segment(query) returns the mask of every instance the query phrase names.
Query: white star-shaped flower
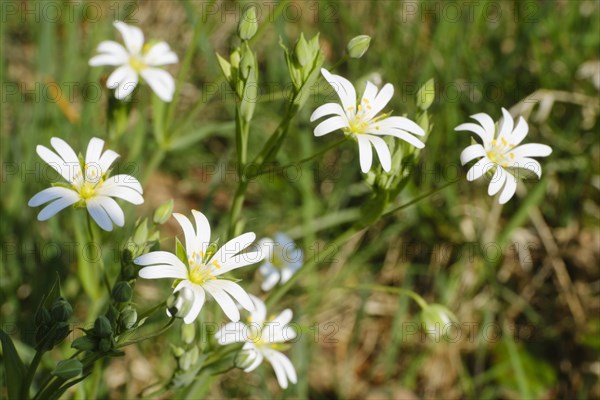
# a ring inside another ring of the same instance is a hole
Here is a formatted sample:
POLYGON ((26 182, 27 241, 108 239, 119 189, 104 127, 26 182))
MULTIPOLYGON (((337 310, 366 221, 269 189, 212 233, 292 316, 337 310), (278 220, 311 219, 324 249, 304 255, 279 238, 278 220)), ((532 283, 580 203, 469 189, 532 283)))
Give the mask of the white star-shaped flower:
POLYGON ((388 103, 392 98, 394 91, 393 85, 388 83, 379 91, 373 83, 367 82, 366 87, 361 99, 357 105, 357 97, 355 89, 351 82, 340 76, 331 74, 325 69, 321 69, 321 73, 337 93, 341 101, 341 105, 337 103, 329 103, 322 105, 315 110, 311 116, 311 122, 326 116, 330 116, 315 127, 314 136, 322 136, 339 129, 351 136, 358 141, 360 162, 362 172, 366 173, 370 170, 372 163, 372 152, 371 145, 375 148, 384 170, 389 173, 391 166, 391 155, 388 147, 381 136, 389 135, 399 138, 418 148, 424 148, 424 143, 412 135, 424 136, 425 132, 419 125, 407 118, 385 114, 377 115, 388 103))
POLYGON ((182 262, 176 255, 165 251, 154 251, 136 258, 133 262, 144 267, 139 272, 139 277, 147 279, 157 279, 168 278, 181 280, 174 289, 174 294, 184 288, 190 289, 193 295, 191 305, 183 317, 185 323, 190 324, 197 318, 205 302, 207 292, 214 298, 227 316, 233 321, 239 321, 240 316, 238 308, 232 299, 240 303, 246 310, 250 311, 254 310, 254 305, 248 295, 242 287, 236 283, 221 276, 235 269, 259 262, 265 257, 261 250, 254 250, 239 254, 254 242, 256 235, 251 232, 243 234, 227 242, 216 252, 209 251, 211 232, 210 224, 204 214, 196 210, 192 210, 196 225, 196 230, 189 219, 182 214, 174 213, 173 215, 181 226, 185 237, 186 263, 182 262))
POLYGON ((121 33, 126 47, 114 41, 102 41, 97 48, 98 54, 89 60, 89 66, 102 66, 107 65, 119 67, 107 79, 107 88, 115 89, 115 98, 123 99, 133 92, 138 82, 140 75, 160 98, 166 102, 171 102, 175 88, 174 78, 167 72, 157 67, 177 63, 179 59, 166 42, 162 41, 144 44, 144 34, 138 27, 132 26, 116 20, 113 25, 121 33))
POLYGON ((552 150, 548 145, 535 143, 520 144, 528 133, 528 125, 524 118, 520 116, 516 127, 512 116, 506 109, 502 107, 503 119, 499 124, 500 127, 496 136, 496 129, 494 121, 488 114, 481 113, 470 116, 480 124, 466 123, 456 126, 455 131, 471 131, 480 138, 482 143, 473 144, 464 149, 460 156, 462 166, 479 157, 479 160, 467 171, 467 180, 472 181, 478 179, 489 171, 495 170, 488 187, 488 195, 493 196, 500 192, 499 203, 503 204, 509 201, 515 194, 517 185, 517 178, 514 173, 521 169, 529 170, 541 178, 542 169, 540 163, 531 157, 545 157, 550 155, 552 150))
POLYGON ((280 351, 284 349, 286 341, 292 340, 296 337, 296 333, 289 325, 294 313, 288 308, 274 318, 268 319, 265 303, 251 294, 250 296, 255 306, 248 319, 248 325, 241 322, 228 323, 217 332, 215 336, 221 345, 225 345, 238 342, 245 342, 240 354, 245 358, 243 364, 244 372, 250 372, 256 369, 262 362, 266 358, 274 369, 279 386, 285 390, 288 386, 288 382, 297 384, 297 375, 293 365, 287 356, 280 351))
POLYGON ((122 210, 112 197, 117 197, 137 205, 143 203, 143 190, 138 180, 132 176, 123 174, 108 177, 109 168, 120 155, 110 149, 103 152, 104 141, 97 138, 92 138, 88 145, 83 167, 79 158, 70 146, 63 139, 52 137, 51 144, 57 153, 39 144, 36 149, 38 155, 67 181, 67 184, 60 184, 43 190, 31 198, 28 204, 32 208, 51 201, 38 215, 38 220, 43 221, 48 219, 63 209, 71 205, 86 207, 91 216, 101 228, 107 231, 112 231, 113 223, 118 226, 124 226, 124 215, 122 210))
POLYGON ((263 282, 260 287, 264 291, 270 291, 278 282, 282 284, 288 281, 293 274, 303 265, 303 251, 296 246, 293 240, 284 234, 279 233, 275 235, 274 239, 268 238, 261 239, 258 244, 261 249, 265 252, 265 260, 259 269, 259 271, 263 277, 263 282))

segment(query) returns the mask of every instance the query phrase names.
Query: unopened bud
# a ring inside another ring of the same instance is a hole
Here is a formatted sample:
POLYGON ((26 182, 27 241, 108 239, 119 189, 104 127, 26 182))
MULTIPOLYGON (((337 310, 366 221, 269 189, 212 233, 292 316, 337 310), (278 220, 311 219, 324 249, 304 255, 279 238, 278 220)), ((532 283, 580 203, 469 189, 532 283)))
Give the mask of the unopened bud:
POLYGON ((182 318, 187 315, 191 308, 194 300, 194 295, 191 289, 184 287, 178 291, 173 293, 167 300, 167 310, 169 314, 173 317, 182 318))
POLYGON ((120 281, 115 284, 112 291, 112 298, 117 302, 122 303, 130 301, 132 297, 133 291, 129 283, 124 281, 120 281))
POLYGON ((54 321, 61 322, 65 322, 69 320, 73 312, 73 310, 71 306, 67 300, 59 296, 53 303, 51 309, 51 315, 54 321))
POLYGON ((94 334, 98 337, 103 338, 107 338, 111 336, 113 332, 111 324, 109 320, 104 316, 99 316, 96 320, 94 324, 94 334))
POLYGON ((35 320, 36 325, 39 326, 46 325, 50 323, 52 319, 50 313, 45 307, 41 306, 36 313, 34 318, 35 320))
POLYGON ((303 68, 306 65, 311 61, 312 57, 312 53, 308 43, 304 37, 304 36, 301 32, 300 38, 297 43, 295 49, 295 55, 298 62, 303 68))
POLYGON ((75 359, 65 359, 67 360, 62 360, 57 363, 56 368, 52 371, 52 375, 54 375, 67 380, 78 376, 82 373, 83 365, 79 360, 75 359))
POLYGON ((121 312, 119 319, 119 324, 122 330, 128 330, 132 328, 135 324, 137 321, 137 312, 135 309, 131 308, 127 308, 121 312))
POLYGON ((155 210, 153 217, 153 222, 157 224, 164 224, 170 217, 172 213, 174 205, 173 199, 171 199, 164 203, 155 210))
POLYGON ((195 332, 196 328, 195 324, 183 324, 181 327, 181 333, 182 341, 187 344, 191 344, 194 340, 195 336, 195 332))
POLYGON ((255 6, 252 6, 247 9, 243 15, 241 20, 238 26, 238 33, 239 37, 243 40, 250 40, 256 33, 258 29, 258 23, 255 6))
POLYGON ((254 348, 248 348, 239 351, 236 355, 234 361, 234 365, 238 368, 243 370, 249 367, 254 361, 258 355, 258 351, 254 348))
POLYGON ((365 54, 368 49, 370 45, 371 37, 367 35, 359 35, 350 40, 346 48, 348 54, 350 58, 356 59, 360 58, 365 54))

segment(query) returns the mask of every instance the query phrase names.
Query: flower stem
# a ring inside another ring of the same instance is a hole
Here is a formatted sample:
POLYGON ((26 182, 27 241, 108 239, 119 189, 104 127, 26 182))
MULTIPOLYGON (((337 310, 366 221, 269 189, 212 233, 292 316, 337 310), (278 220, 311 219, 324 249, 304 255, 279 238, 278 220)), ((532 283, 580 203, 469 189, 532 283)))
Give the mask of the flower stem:
POLYGON ((446 188, 460 181, 462 179, 456 179, 445 184, 438 188, 432 190, 422 195, 416 197, 407 203, 391 208, 385 211, 381 216, 386 216, 395 212, 401 210, 419 202, 420 201, 431 196, 436 193, 441 191, 446 188))
POLYGON ((122 348, 127 346, 133 344, 153 338, 161 335, 169 329, 174 323, 176 319, 175 317, 172 317, 167 324, 157 331, 149 335, 145 336, 129 341, 121 343, 116 346, 116 348, 122 348))
POLYGON ((29 390, 37 369, 41 361, 43 355, 45 351, 41 350, 37 350, 31 363, 28 368, 27 373, 23 382, 20 389, 20 396, 23 400, 29 398, 29 390))
POLYGON ((351 289, 360 289, 373 290, 380 291, 405 295, 413 299, 421 308, 421 309, 425 309, 428 305, 426 301, 422 297, 416 293, 408 289, 396 287, 390 287, 382 285, 363 284, 361 285, 347 286, 344 288, 351 289))

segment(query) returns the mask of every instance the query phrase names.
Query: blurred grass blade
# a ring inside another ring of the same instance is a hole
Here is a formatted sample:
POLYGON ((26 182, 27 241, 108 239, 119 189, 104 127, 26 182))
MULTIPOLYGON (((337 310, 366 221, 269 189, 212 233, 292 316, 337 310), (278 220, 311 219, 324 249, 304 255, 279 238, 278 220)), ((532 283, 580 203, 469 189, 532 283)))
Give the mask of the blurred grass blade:
POLYGON ((232 122, 226 122, 222 123, 218 123, 208 124, 197 130, 178 138, 171 141, 169 147, 170 151, 183 149, 190 146, 203 139, 209 136, 209 134, 221 131, 231 131, 235 128, 235 124, 232 122))
POLYGON ((8 398, 12 400, 20 400, 19 392, 22 382, 22 380, 25 376, 25 368, 21 360, 11 339, 4 330, 0 330, 0 340, 2 344, 2 357, 4 361, 7 388, 8 392, 8 398))

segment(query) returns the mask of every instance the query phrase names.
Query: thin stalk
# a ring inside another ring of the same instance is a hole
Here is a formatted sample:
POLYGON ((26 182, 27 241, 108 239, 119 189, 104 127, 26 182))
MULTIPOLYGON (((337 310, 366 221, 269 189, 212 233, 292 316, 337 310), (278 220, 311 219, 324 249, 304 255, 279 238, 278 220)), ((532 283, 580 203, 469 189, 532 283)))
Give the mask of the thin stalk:
POLYGON ((414 292, 410 290, 404 288, 383 286, 384 285, 380 285, 360 284, 362 285, 347 286, 344 288, 349 289, 359 289, 374 290, 405 295, 412 299, 423 309, 427 308, 427 303, 421 296, 414 292))
POLYGON ((432 190, 422 195, 418 196, 412 200, 407 203, 394 207, 385 211, 381 216, 386 216, 400 210, 408 207, 419 202, 420 201, 435 194, 452 185, 460 181, 462 179, 457 179, 447 183, 438 188, 432 190))
POLYGON ((20 391, 20 397, 24 399, 29 398, 29 393, 30 387, 38 367, 41 361, 43 355, 45 351, 41 350, 37 350, 27 371, 27 374, 21 386, 20 391))
POLYGON ((145 336, 126 342, 121 343, 116 346, 117 349, 125 347, 129 345, 133 344, 153 338, 161 335, 169 329, 174 323, 176 319, 175 317, 172 317, 167 324, 157 331, 149 335, 145 336))

